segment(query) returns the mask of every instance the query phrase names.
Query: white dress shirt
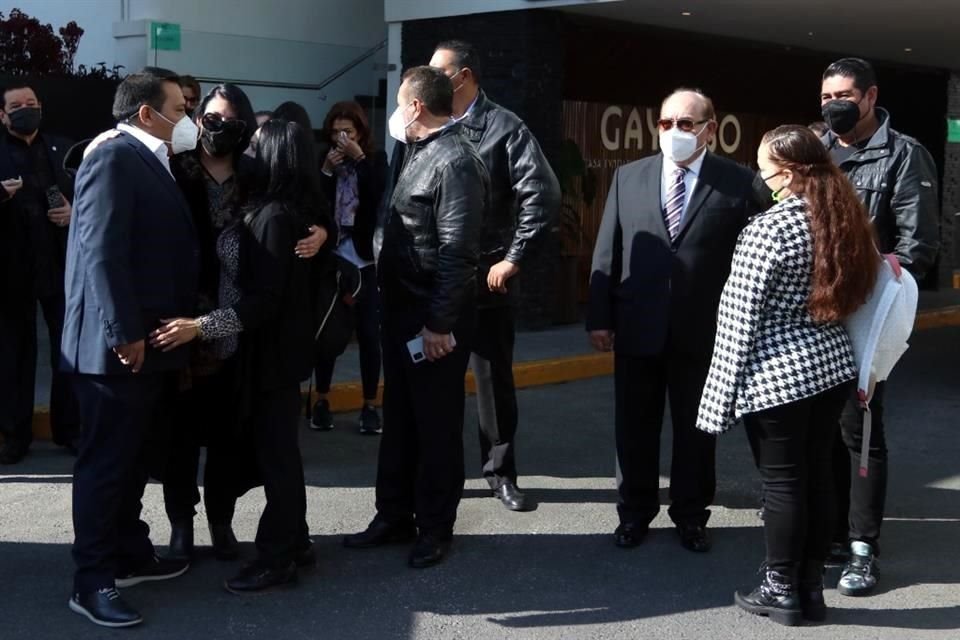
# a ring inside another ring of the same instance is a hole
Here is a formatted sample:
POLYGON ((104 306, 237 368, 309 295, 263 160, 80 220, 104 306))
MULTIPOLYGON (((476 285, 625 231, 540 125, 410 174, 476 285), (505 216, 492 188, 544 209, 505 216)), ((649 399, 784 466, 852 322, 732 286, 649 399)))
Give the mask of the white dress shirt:
MULTIPOLYGON (((689 202, 692 194, 696 186, 704 159, 706 155, 707 151, 703 150, 698 158, 688 166, 684 178, 684 204, 681 213, 680 224, 684 222, 689 202)), ((674 174, 679 167, 670 159, 664 156, 661 180, 661 210, 665 210, 667 195, 674 182, 674 174)))
POLYGON ((153 136, 145 131, 141 129, 125 123, 119 123, 116 128, 120 131, 127 133, 135 138, 149 149, 153 153, 168 172, 173 177, 169 160, 168 147, 166 142, 153 136))

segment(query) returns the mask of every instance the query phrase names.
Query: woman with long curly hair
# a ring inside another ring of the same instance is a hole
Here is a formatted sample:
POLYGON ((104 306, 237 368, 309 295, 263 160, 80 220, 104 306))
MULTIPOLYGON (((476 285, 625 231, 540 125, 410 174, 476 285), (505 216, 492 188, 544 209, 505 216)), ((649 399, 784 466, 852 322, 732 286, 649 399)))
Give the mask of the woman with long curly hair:
POLYGON ((833 164, 824 146, 806 126, 781 126, 765 134, 758 151, 759 172, 778 204, 754 218, 741 234, 719 308, 716 345, 699 411, 698 429, 720 434, 742 417, 756 464, 763 479, 766 559, 763 581, 753 592, 735 594, 737 606, 787 625, 799 624, 801 619, 822 620, 827 612, 823 599, 822 575, 832 533, 833 502, 831 454, 840 415, 856 372, 850 340, 841 322, 865 302, 876 280, 878 256, 867 214, 850 183, 833 164))

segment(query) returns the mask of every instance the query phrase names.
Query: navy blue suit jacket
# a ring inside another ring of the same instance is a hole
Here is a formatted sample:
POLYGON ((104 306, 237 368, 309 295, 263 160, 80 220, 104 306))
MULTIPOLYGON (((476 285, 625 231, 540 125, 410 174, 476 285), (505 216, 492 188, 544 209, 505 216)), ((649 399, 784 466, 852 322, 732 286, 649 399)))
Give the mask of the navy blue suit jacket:
POLYGON ((751 216, 760 209, 753 188, 754 172, 731 161, 708 152, 676 239, 669 238, 661 205, 662 153, 623 165, 617 170, 609 192, 594 251, 586 321, 587 330, 614 330, 616 352, 629 356, 653 356, 668 353, 682 353, 709 359, 713 350, 719 299, 728 275, 737 238, 751 216))
POLYGON ((66 310, 61 353, 61 369, 70 372, 103 375, 120 375, 132 373, 111 349, 146 338, 148 343, 142 374, 186 367, 190 351, 185 346, 166 354, 149 347, 149 333, 160 325, 161 319, 194 315, 198 283, 199 249, 191 212, 175 180, 145 145, 126 133, 103 144, 84 160, 77 174, 74 208, 68 241, 66 281, 66 310))

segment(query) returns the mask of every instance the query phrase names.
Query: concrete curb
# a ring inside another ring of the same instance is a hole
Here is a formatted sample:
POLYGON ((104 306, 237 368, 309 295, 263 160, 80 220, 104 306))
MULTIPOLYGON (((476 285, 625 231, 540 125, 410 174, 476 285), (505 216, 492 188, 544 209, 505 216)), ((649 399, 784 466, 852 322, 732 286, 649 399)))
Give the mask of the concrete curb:
MULTIPOLYGON (((609 375, 613 373, 613 354, 598 353, 517 363, 513 366, 516 388, 525 388, 555 384, 609 375)), ((332 412, 358 411, 362 405, 362 390, 360 382, 348 382, 333 385, 328 396, 332 412)), ((919 331, 952 326, 960 326, 960 306, 951 306, 919 312, 915 324, 915 331, 919 331)), ((51 437, 48 408, 38 406, 34 413, 33 428, 35 439, 48 441, 51 437)), ((465 381, 467 393, 475 393, 475 381, 472 372, 468 371, 465 381)), ((378 404, 382 399, 382 382, 378 391, 378 404)), ((317 396, 314 392, 311 404, 317 396)))

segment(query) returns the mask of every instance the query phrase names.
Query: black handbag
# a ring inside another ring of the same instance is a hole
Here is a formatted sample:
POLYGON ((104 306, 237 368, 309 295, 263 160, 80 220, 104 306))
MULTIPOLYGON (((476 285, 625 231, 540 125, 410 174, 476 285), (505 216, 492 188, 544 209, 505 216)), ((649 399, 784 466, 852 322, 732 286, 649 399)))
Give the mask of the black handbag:
POLYGON ((354 304, 364 285, 359 268, 339 256, 335 256, 329 267, 321 274, 317 288, 316 326, 314 340, 315 355, 318 360, 332 360, 338 358, 346 349, 355 327, 354 304))

